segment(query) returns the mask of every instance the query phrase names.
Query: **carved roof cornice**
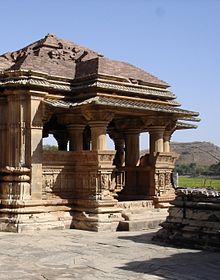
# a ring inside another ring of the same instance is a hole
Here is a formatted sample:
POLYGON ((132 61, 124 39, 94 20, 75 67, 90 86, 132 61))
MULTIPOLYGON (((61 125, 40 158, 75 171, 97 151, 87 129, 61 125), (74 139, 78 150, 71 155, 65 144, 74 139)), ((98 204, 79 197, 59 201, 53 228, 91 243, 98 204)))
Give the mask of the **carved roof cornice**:
POLYGON ((37 72, 30 70, 10 70, 8 71, 4 71, 0 72, 0 88, 6 89, 11 88, 23 87, 28 88, 32 87, 36 88, 37 87, 41 89, 51 90, 55 90, 69 92, 71 91, 71 82, 61 77, 53 77, 46 74, 42 72, 37 72))
POLYGON ((196 119, 196 117, 200 114, 197 112, 186 110, 172 106, 159 104, 152 102, 148 102, 141 100, 132 100, 115 98, 114 96, 110 97, 104 96, 96 96, 85 100, 81 102, 71 102, 62 100, 58 100, 46 99, 45 102, 53 106, 63 108, 75 108, 80 107, 91 104, 94 105, 108 106, 109 107, 120 108, 144 111, 149 111, 165 113, 172 114, 172 116, 181 119, 185 117, 189 119, 189 120, 192 118, 196 119))
POLYGON ((195 129, 199 126, 192 124, 178 121, 176 124, 176 129, 175 127, 176 130, 185 129, 195 129))
POLYGON ((31 70, 8 70, 6 71, 0 71, 0 88, 4 89, 7 88, 23 87, 24 88, 37 88, 55 91, 65 94, 77 93, 83 90, 105 90, 124 93, 122 94, 127 95, 133 95, 151 98, 159 98, 163 100, 170 100, 174 106, 179 106, 180 104, 174 100, 176 97, 173 93, 165 89, 143 85, 134 85, 125 81, 112 80, 113 77, 104 75, 98 76, 94 76, 83 80, 81 79, 72 80, 57 76, 50 76, 47 74, 42 72, 38 72, 31 70))

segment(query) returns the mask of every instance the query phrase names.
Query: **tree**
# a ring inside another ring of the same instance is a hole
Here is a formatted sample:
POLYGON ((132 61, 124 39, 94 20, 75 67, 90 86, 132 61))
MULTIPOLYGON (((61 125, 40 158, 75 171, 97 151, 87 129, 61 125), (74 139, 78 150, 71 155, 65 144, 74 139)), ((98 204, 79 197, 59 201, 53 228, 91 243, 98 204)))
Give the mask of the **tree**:
POLYGON ((58 147, 54 145, 44 145, 43 148, 44 151, 57 151, 58 149, 58 147))

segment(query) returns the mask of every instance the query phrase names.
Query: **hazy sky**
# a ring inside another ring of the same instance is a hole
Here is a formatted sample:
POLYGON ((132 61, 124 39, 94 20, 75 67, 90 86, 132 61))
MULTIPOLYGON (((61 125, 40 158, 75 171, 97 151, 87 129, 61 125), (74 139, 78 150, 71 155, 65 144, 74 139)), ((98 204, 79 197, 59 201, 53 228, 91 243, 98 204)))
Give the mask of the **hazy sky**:
POLYGON ((219 115, 220 97, 219 93, 220 73, 220 0, 214 0, 77 0, 39 0, 35 1, 27 0, 0 0, 0 9, 1 13, 0 20, 0 53, 19 49, 43 37, 48 33, 55 33, 59 38, 64 38, 100 52, 110 58, 131 63, 161 78, 171 85, 171 89, 177 96, 177 100, 182 104, 183 108, 200 112, 201 121, 197 130, 192 130, 176 132, 173 137, 173 141, 210 141, 220 146, 219 115))

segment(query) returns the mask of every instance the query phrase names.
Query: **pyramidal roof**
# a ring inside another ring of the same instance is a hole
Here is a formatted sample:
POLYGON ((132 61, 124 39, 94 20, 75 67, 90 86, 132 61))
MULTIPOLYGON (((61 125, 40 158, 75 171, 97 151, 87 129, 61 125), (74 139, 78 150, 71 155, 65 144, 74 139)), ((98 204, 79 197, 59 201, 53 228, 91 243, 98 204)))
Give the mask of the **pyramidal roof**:
POLYGON ((0 56, 0 71, 11 70, 32 70, 46 73, 52 76, 60 76, 69 79, 86 78, 92 75, 99 75, 101 74, 123 78, 128 82, 135 83, 145 83, 165 88, 169 86, 167 83, 148 73, 130 64, 123 62, 111 60, 96 52, 87 48, 78 45, 69 41, 57 38, 54 34, 48 34, 47 36, 17 51, 7 53, 0 56))

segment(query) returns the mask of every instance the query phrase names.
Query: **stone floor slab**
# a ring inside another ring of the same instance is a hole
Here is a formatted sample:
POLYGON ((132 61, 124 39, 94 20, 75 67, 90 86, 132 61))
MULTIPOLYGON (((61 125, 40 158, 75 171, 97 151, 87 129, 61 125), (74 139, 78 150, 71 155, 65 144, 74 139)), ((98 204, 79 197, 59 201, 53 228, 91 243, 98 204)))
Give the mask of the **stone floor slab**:
POLYGON ((67 230, 63 231, 57 231, 37 232, 25 234, 0 233, 0 280, 27 280, 61 280, 80 279, 85 280, 102 279, 109 280, 113 279, 118 280, 148 279, 153 280, 171 279, 182 280, 200 280, 219 279, 220 271, 220 253, 180 248, 175 248, 154 243, 151 240, 156 230, 135 232, 122 232, 102 233, 90 232, 75 230, 67 230))

